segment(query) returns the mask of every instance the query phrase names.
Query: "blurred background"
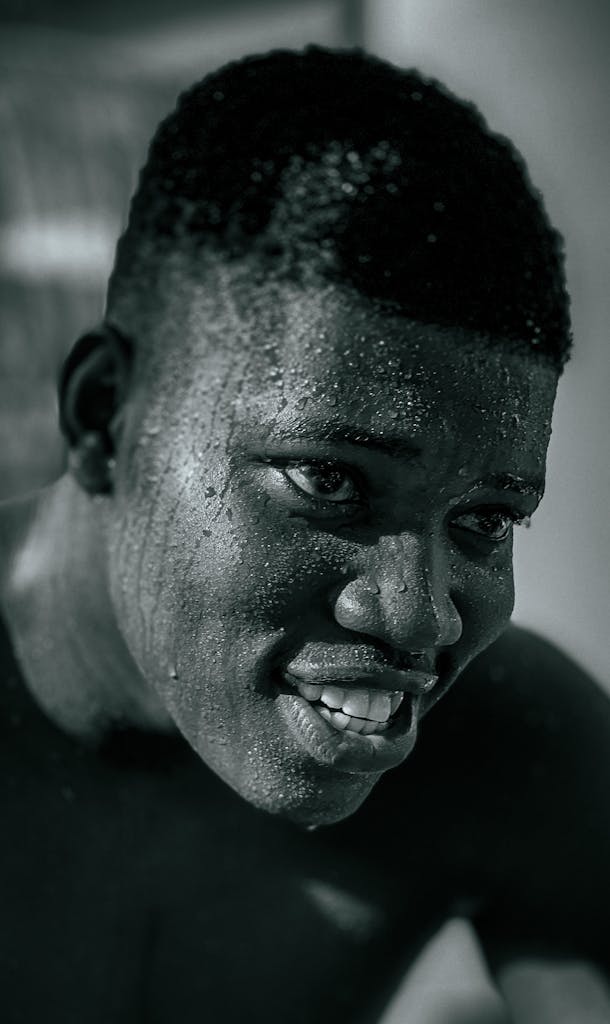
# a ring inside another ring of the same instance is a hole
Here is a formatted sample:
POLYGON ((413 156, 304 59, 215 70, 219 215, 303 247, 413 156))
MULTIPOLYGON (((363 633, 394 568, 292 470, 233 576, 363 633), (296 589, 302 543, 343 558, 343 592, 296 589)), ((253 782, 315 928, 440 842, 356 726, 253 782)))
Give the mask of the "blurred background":
MULTIPOLYGON (((610 310, 609 94, 610 6, 605 0, 418 0, 156 0, 113 0, 85 5, 73 0, 3 0, 0 4, 0 306, 2 321, 0 340, 0 498, 19 495, 53 480, 62 470, 65 455, 56 425, 55 381, 62 359, 79 333, 100 319, 114 247, 147 145, 158 120, 173 105, 177 92, 211 69, 244 53, 317 42, 335 46, 361 45, 404 66, 416 66, 478 104, 492 128, 512 138, 523 153, 552 218, 566 239, 575 339, 574 357, 561 383, 549 459, 547 495, 531 529, 519 531, 516 554, 517 602, 514 618, 551 638, 608 686, 604 637, 610 625, 610 504, 609 437, 610 352, 607 339, 610 310)), ((495 1019, 494 1000, 474 939, 464 922, 454 921, 437 937, 408 978, 383 1024, 472 1024, 495 1019)))

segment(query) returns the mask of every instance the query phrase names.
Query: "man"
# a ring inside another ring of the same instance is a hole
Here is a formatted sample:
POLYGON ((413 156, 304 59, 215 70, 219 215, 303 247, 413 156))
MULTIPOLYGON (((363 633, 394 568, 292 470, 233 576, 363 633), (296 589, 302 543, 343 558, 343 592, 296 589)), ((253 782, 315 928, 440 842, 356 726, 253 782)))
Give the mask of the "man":
POLYGON ((608 700, 580 670, 544 641, 508 625, 513 603, 512 528, 532 516, 541 497, 554 393, 571 342, 560 244, 512 146, 488 132, 479 114, 434 83, 364 56, 311 50, 242 61, 195 85, 156 134, 118 251, 104 323, 80 341, 65 365, 60 416, 71 449, 69 473, 47 492, 5 511, 4 620, 5 703, 3 1000, 11 1020, 114 1021, 374 1021, 425 939, 453 912, 469 913, 500 982, 518 958, 533 954, 608 967, 608 700))

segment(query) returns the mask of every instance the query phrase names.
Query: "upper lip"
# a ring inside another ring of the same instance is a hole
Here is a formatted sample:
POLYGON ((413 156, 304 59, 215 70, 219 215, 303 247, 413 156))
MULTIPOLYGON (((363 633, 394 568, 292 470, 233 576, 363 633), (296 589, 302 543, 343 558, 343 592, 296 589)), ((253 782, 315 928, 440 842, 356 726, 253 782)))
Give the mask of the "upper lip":
POLYGON ((375 651, 375 656, 363 656, 349 660, 345 658, 330 657, 326 658, 301 656, 296 657, 286 665, 284 671, 288 676, 305 683, 357 686, 364 688, 392 691, 401 691, 415 695, 427 693, 435 686, 438 680, 437 669, 428 661, 409 668, 396 668, 380 658, 375 651))

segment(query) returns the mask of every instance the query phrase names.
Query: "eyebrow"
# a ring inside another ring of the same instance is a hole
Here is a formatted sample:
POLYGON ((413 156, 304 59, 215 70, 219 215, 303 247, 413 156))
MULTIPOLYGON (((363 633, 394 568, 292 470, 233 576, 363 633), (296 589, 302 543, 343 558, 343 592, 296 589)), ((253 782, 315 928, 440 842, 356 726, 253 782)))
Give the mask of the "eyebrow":
MULTIPOLYGON (((401 436, 372 434, 361 432, 360 433, 349 430, 335 429, 324 438, 330 441, 339 442, 366 447, 396 458, 413 460, 423 454, 423 449, 401 436)), ((478 481, 476 486, 484 486, 503 491, 512 491, 523 495, 540 497, 543 493, 545 483, 544 478, 537 478, 527 479, 511 473, 501 473, 488 476, 478 481)))
POLYGON ((531 479, 525 479, 519 476, 509 473, 494 474, 479 481, 479 486, 488 486, 498 490, 506 491, 508 490, 525 495, 533 495, 537 497, 541 497, 544 491, 545 481, 543 477, 539 477, 531 479))
MULTIPOLYGON (((306 432, 283 436, 297 441, 306 442, 313 440, 317 442, 321 439, 333 445, 363 447, 396 459, 415 460, 423 455, 423 448, 411 440, 407 440, 403 435, 354 429, 353 425, 338 423, 313 422, 308 422, 306 432)), ((545 482, 544 476, 528 479, 512 473, 500 473, 481 478, 473 487, 489 487, 502 491, 510 491, 520 494, 539 498, 544 494, 545 482)))
POLYGON ((403 435, 392 434, 385 432, 374 432, 354 429, 352 425, 337 423, 332 424, 311 422, 307 424, 308 431, 294 435, 294 440, 305 441, 310 439, 321 440, 337 445, 349 445, 378 451, 391 457, 405 459, 415 459, 423 454, 423 449, 412 441, 407 440, 403 435))

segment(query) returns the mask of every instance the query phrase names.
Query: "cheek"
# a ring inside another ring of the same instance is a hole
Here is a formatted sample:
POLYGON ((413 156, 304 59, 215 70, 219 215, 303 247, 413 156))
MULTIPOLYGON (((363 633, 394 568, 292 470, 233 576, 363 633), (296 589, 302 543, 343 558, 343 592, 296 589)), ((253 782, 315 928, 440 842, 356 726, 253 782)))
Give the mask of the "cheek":
POLYGON ((458 574, 459 588, 455 599, 463 622, 463 634, 458 646, 461 659, 460 670, 474 657, 491 644, 504 630, 508 624, 514 606, 514 587, 511 546, 507 547, 491 559, 483 562, 469 561, 460 566, 458 574))
POLYGON ((175 458, 150 444, 125 484, 115 526, 112 555, 115 598, 131 650, 145 674, 163 680, 188 659, 208 665, 223 652, 223 658, 240 656, 243 662, 256 662, 265 646, 277 643, 307 609, 323 607, 324 593, 339 571, 343 559, 341 542, 311 530, 303 520, 292 518, 272 506, 266 494, 244 486, 221 459, 209 460, 203 473, 198 458, 175 458))

